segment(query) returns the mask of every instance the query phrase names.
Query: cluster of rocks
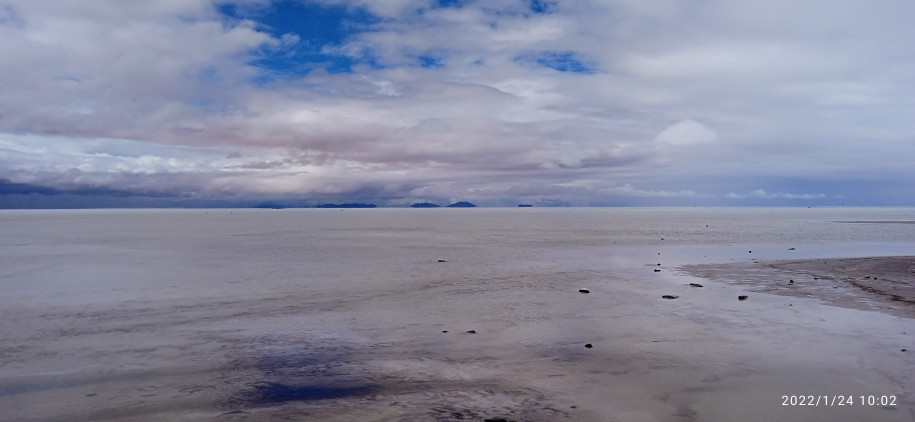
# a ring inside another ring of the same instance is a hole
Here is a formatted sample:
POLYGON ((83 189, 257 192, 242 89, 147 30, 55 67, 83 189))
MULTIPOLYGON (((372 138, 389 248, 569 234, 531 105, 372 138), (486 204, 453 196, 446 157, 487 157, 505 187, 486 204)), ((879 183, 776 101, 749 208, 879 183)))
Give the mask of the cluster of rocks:
MULTIPOLYGON (((661 296, 663 299, 667 299, 671 300, 679 298, 679 296, 677 295, 663 295, 661 296)), ((739 295, 738 298, 739 301, 744 301, 748 299, 748 295, 739 295)), ((695 287, 704 287, 700 284, 694 283, 690 283, 690 286, 695 287)))
MULTIPOLYGON (((662 298, 665 299, 672 300, 680 297, 677 295, 662 295, 662 298)), ((701 284, 692 282, 688 286, 695 288, 700 288, 705 287, 701 284)), ((748 295, 739 295, 738 298, 739 301, 743 301, 748 299, 748 295)), ((656 272, 660 272, 662 271, 656 268, 652 271, 656 272)), ((792 280, 790 280, 789 284, 793 284, 795 282, 792 280)), ((657 263, 657 266, 661 266, 661 263, 657 263)), ((659 251, 657 255, 662 255, 659 251)), ((749 253, 753 253, 750 250, 749 253)))

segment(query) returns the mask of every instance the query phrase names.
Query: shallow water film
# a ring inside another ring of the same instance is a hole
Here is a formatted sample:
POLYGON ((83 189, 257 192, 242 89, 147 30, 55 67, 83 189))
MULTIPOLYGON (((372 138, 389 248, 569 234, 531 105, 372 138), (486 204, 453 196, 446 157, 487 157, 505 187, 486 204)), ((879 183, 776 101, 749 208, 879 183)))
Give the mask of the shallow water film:
MULTIPOLYGON (((911 421, 915 416, 915 326, 903 303, 880 302, 843 278, 845 267, 820 280, 820 268, 768 264, 774 261, 915 255, 915 210, 910 208, 712 209, 699 208, 524 209, 465 209, 105 210, 0 211, 0 421, 187 421, 210 420, 434 421, 502 419, 513 421, 859 421, 911 421), (781 293, 817 277, 816 288, 781 293)), ((893 272, 847 275, 887 289, 903 288, 911 258, 897 258, 893 272)))

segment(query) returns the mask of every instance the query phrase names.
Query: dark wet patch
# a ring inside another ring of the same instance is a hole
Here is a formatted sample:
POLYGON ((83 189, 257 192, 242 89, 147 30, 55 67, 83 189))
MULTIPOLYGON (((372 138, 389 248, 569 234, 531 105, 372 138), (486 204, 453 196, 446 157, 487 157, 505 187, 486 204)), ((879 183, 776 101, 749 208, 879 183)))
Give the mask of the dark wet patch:
POLYGON ((681 418, 681 420, 687 420, 691 421, 693 420, 697 420, 698 414, 695 410, 690 407, 686 405, 682 405, 677 408, 675 415, 681 418))
POLYGON ((329 366, 335 366, 341 364, 342 356, 328 353, 287 352, 285 353, 276 353, 260 357, 254 366, 266 375, 272 375, 283 374, 304 368, 315 370, 325 369, 329 366))
POLYGON ((362 364, 366 359, 366 348, 358 349, 336 339, 312 339, 281 337, 264 337, 258 339, 254 346, 224 369, 230 373, 236 373, 243 367, 246 375, 240 375, 234 382, 244 386, 226 399, 223 406, 227 410, 244 410, 292 402, 304 402, 365 397, 377 394, 382 388, 370 382, 366 378, 368 374, 362 364))
MULTIPOLYGON (((304 377, 331 377, 338 378, 351 372, 353 364, 365 361, 366 348, 357 349, 348 344, 338 341, 329 339, 305 341, 301 339, 282 337, 260 339, 260 343, 266 346, 257 348, 256 353, 248 358, 254 368, 264 374, 263 382, 277 382, 287 384, 298 384, 294 379, 304 377)), ((334 382, 341 382, 339 378, 334 382)))
POLYGON ((335 399, 369 395, 378 391, 378 386, 370 385, 343 386, 318 384, 308 385, 290 385, 279 383, 265 383, 254 386, 254 390, 250 394, 250 400, 254 405, 298 401, 307 401, 335 399))

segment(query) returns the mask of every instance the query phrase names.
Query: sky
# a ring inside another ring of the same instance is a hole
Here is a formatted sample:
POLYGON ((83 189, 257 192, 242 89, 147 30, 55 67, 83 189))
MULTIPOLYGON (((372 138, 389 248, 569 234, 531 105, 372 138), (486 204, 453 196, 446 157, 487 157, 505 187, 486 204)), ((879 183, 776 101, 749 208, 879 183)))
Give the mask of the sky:
POLYGON ((131 206, 277 203, 303 205, 331 202, 369 202, 387 206, 467 200, 483 206, 742 205, 915 205, 915 25, 915 3, 910 0, 567 0, 153 0, 133 3, 119 0, 0 0, 0 207, 131 206))

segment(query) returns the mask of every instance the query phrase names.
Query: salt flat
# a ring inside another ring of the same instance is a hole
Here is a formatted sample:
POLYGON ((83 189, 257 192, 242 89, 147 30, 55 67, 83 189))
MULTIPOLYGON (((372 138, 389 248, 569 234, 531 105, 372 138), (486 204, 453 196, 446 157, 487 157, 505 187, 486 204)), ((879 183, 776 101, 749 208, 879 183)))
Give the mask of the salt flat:
MULTIPOLYGON (((0 213, 0 421, 140 420, 482 420, 486 418, 533 421, 911 420, 915 417, 912 318, 877 307, 841 307, 813 293, 783 295, 749 283, 755 267, 768 268, 762 277, 781 277, 789 271, 825 271, 808 265, 812 258, 915 256, 915 224, 847 224, 839 221, 912 221, 912 208, 872 209, 762 209, 168 210, 11 211, 0 213), (785 395, 876 397, 876 405, 828 406, 782 406, 785 395), (698 278, 691 264, 717 270, 698 278), (795 262, 794 267, 774 268, 772 262, 795 262), (891 396, 896 405, 880 404, 891 396)), ((866 289, 845 292, 873 305, 866 289)), ((877 265, 866 276, 885 278, 877 265)))

